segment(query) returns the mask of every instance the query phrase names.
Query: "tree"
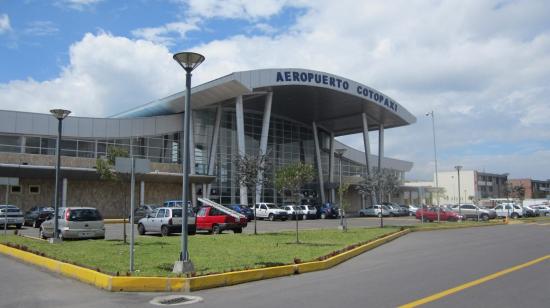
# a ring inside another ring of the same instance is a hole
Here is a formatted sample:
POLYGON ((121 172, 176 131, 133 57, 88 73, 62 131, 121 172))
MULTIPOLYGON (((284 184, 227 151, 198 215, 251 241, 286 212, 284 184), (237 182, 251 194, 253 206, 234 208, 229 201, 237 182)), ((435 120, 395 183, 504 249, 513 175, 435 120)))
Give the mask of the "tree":
POLYGON ((510 195, 514 198, 519 199, 523 204, 523 200, 525 196, 525 190, 524 186, 520 185, 510 185, 510 195))
POLYGON ((268 180, 265 176, 263 176, 269 167, 266 162, 267 155, 260 153, 256 155, 250 155, 248 154, 236 156, 235 160, 236 168, 236 172, 238 179, 240 185, 247 187, 247 190, 252 192, 254 215, 254 234, 257 234, 256 203, 257 203, 256 196, 256 190, 257 186, 266 184, 268 180))
MULTIPOLYGON (((129 154, 127 150, 123 148, 110 145, 107 148, 107 152, 105 156, 96 159, 96 170, 102 180, 120 182, 123 180, 113 170, 115 165, 116 157, 129 157, 129 154)), ((126 226, 125 219, 123 219, 123 242, 126 243, 126 226)), ((126 217, 126 192, 124 195, 123 218, 126 217)))
MULTIPOLYGON (((286 192, 290 192, 291 198, 294 202, 295 206, 299 205, 301 197, 300 192, 304 185, 313 180, 314 174, 314 167, 310 164, 305 164, 301 162, 291 164, 287 165, 277 170, 275 176, 275 186, 278 191, 284 195, 286 192)), ((299 243, 298 213, 296 211, 296 243, 299 243)))
MULTIPOLYGON (((393 172, 388 171, 383 169, 380 173, 379 180, 379 188, 382 195, 387 195, 389 201, 391 202, 391 196, 398 191, 401 184, 400 178, 393 172)), ((379 202, 383 202, 380 199, 379 202)))

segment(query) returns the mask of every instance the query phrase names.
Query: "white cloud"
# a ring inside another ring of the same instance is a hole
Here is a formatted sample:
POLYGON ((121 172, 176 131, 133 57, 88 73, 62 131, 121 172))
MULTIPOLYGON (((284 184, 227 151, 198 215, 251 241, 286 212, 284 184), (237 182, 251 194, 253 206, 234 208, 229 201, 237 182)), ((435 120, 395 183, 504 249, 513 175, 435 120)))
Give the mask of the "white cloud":
POLYGON ((55 79, 40 82, 32 79, 13 81, 6 84, 0 84, 0 101, 3 109, 39 112, 45 112, 53 107, 62 106, 71 110, 78 116, 103 116, 121 112, 155 99, 180 91, 184 82, 184 75, 181 69, 172 59, 172 55, 165 47, 141 40, 134 41, 126 38, 113 36, 105 33, 95 35, 87 33, 82 40, 72 45, 69 52, 70 62, 55 79))
POLYGON ((57 6, 76 10, 81 11, 82 11, 93 8, 96 4, 103 1, 104 0, 59 0, 55 2, 57 6))
POLYGON ((11 28, 9 16, 6 14, 1 14, 0 17, 0 34, 6 33, 12 30, 11 28))
POLYGON ((241 0, 226 0, 222 1, 214 0, 190 0, 187 4, 189 7, 189 15, 199 16, 207 18, 219 17, 228 18, 252 19, 265 18, 272 16, 280 12, 287 2, 286 0, 257 0, 253 1, 241 0))
POLYGON ((53 22, 49 21, 34 21, 30 23, 29 23, 23 32, 28 35, 37 36, 47 36, 55 34, 59 32, 59 30, 53 22))
POLYGON ((185 22, 177 22, 169 23, 159 27, 140 28, 132 31, 132 36, 143 39, 159 44, 170 46, 174 44, 175 38, 173 37, 174 33, 180 39, 185 39, 187 32, 194 30, 198 30, 198 25, 197 27, 198 20, 193 18, 185 22))

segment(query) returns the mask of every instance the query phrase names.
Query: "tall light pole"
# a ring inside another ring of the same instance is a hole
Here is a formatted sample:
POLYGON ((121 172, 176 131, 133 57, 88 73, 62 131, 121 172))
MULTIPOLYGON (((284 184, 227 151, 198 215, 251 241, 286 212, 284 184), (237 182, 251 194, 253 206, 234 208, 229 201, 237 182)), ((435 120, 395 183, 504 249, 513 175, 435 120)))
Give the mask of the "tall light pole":
POLYGON ((435 122, 433 109, 431 112, 427 113, 426 112, 426 116, 431 116, 432 123, 433 141, 434 156, 435 170, 435 182, 436 190, 437 210, 437 218, 438 224, 440 221, 440 203, 439 196, 438 175, 437 154, 436 147, 436 143, 435 122))
POLYGON ((49 111, 58 121, 58 135, 56 147, 56 159, 55 180, 54 203, 54 230, 52 243, 56 242, 59 238, 58 221, 57 217, 58 215, 58 210, 60 206, 59 189, 60 168, 61 166, 60 152, 62 133, 62 122, 72 111, 61 109, 53 109, 49 111))
POLYGON ((186 91, 184 117, 183 129, 184 137, 182 149, 182 202, 183 200, 182 214, 181 251, 179 261, 176 261, 173 270, 176 273, 192 273, 194 270, 194 266, 189 258, 187 237, 188 233, 188 206, 189 184, 190 158, 190 151, 189 147, 190 133, 191 99, 191 72, 205 60, 205 57, 197 53, 189 52, 181 52, 173 55, 173 59, 186 71, 186 91))
POLYGON ((461 191, 460 184, 460 171, 462 168, 462 166, 458 165, 454 167, 457 171, 458 175, 458 200, 459 216, 463 216, 461 214, 461 198, 460 189, 461 191))
POLYGON ((339 159, 339 198, 341 215, 340 216, 340 227, 343 231, 344 230, 346 229, 344 225, 344 216, 345 214, 343 208, 343 201, 342 203, 343 198, 342 193, 343 193, 342 188, 342 158, 347 149, 335 149, 335 153, 339 159))

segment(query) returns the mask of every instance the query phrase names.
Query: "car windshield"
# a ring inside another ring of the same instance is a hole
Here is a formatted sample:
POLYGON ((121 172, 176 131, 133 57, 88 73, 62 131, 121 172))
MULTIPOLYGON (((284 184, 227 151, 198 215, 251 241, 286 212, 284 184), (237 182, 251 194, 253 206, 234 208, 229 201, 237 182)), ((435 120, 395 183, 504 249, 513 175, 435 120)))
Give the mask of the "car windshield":
POLYGON ((278 207, 276 205, 272 204, 266 204, 267 208, 272 209, 278 209, 278 207))
POLYGON ((102 220, 102 218, 99 212, 95 209, 71 209, 69 213, 69 220, 72 221, 97 221, 102 220))
POLYGON ((182 209, 172 209, 172 217, 182 217, 182 209))

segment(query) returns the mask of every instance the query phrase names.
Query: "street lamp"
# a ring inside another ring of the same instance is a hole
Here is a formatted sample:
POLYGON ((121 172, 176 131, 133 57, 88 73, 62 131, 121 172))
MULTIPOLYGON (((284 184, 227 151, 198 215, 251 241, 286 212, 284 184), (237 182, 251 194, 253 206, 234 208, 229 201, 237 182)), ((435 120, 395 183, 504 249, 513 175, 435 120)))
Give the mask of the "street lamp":
POLYGON ((460 184, 460 171, 462 168, 462 166, 458 165, 454 167, 457 171, 458 175, 458 200, 459 216, 463 216, 461 214, 461 200, 460 189, 461 191, 460 184))
POLYGON ((436 144, 435 123, 433 109, 431 112, 427 113, 426 112, 426 116, 431 116, 432 123, 433 139, 434 158, 435 168, 435 183, 436 189, 437 211, 437 218, 438 224, 440 221, 440 202, 439 197, 438 176, 437 157, 436 144))
POLYGON ((186 91, 184 117, 183 129, 184 137, 182 155, 182 198, 183 204, 181 246, 182 246, 179 261, 176 261, 173 270, 176 273, 190 273, 194 271, 194 266, 189 258, 187 237, 188 231, 188 220, 187 222, 188 208, 189 180, 190 161, 189 152, 191 104, 191 72, 205 60, 205 57, 197 53, 189 52, 181 52, 173 55, 173 59, 186 71, 186 91))
POLYGON ((339 159, 339 192, 340 214, 340 228, 343 230, 347 229, 344 225, 344 216, 345 214, 343 208, 342 197, 342 160, 343 154, 348 150, 346 149, 335 149, 335 153, 336 155, 339 159))
POLYGON ((59 240, 58 222, 57 218, 60 200, 59 195, 59 180, 61 160, 60 159, 60 152, 62 133, 62 122, 72 111, 61 109, 53 109, 49 111, 58 121, 58 135, 56 147, 56 161, 55 180, 54 203, 54 229, 53 238, 50 242, 54 243, 59 240))

